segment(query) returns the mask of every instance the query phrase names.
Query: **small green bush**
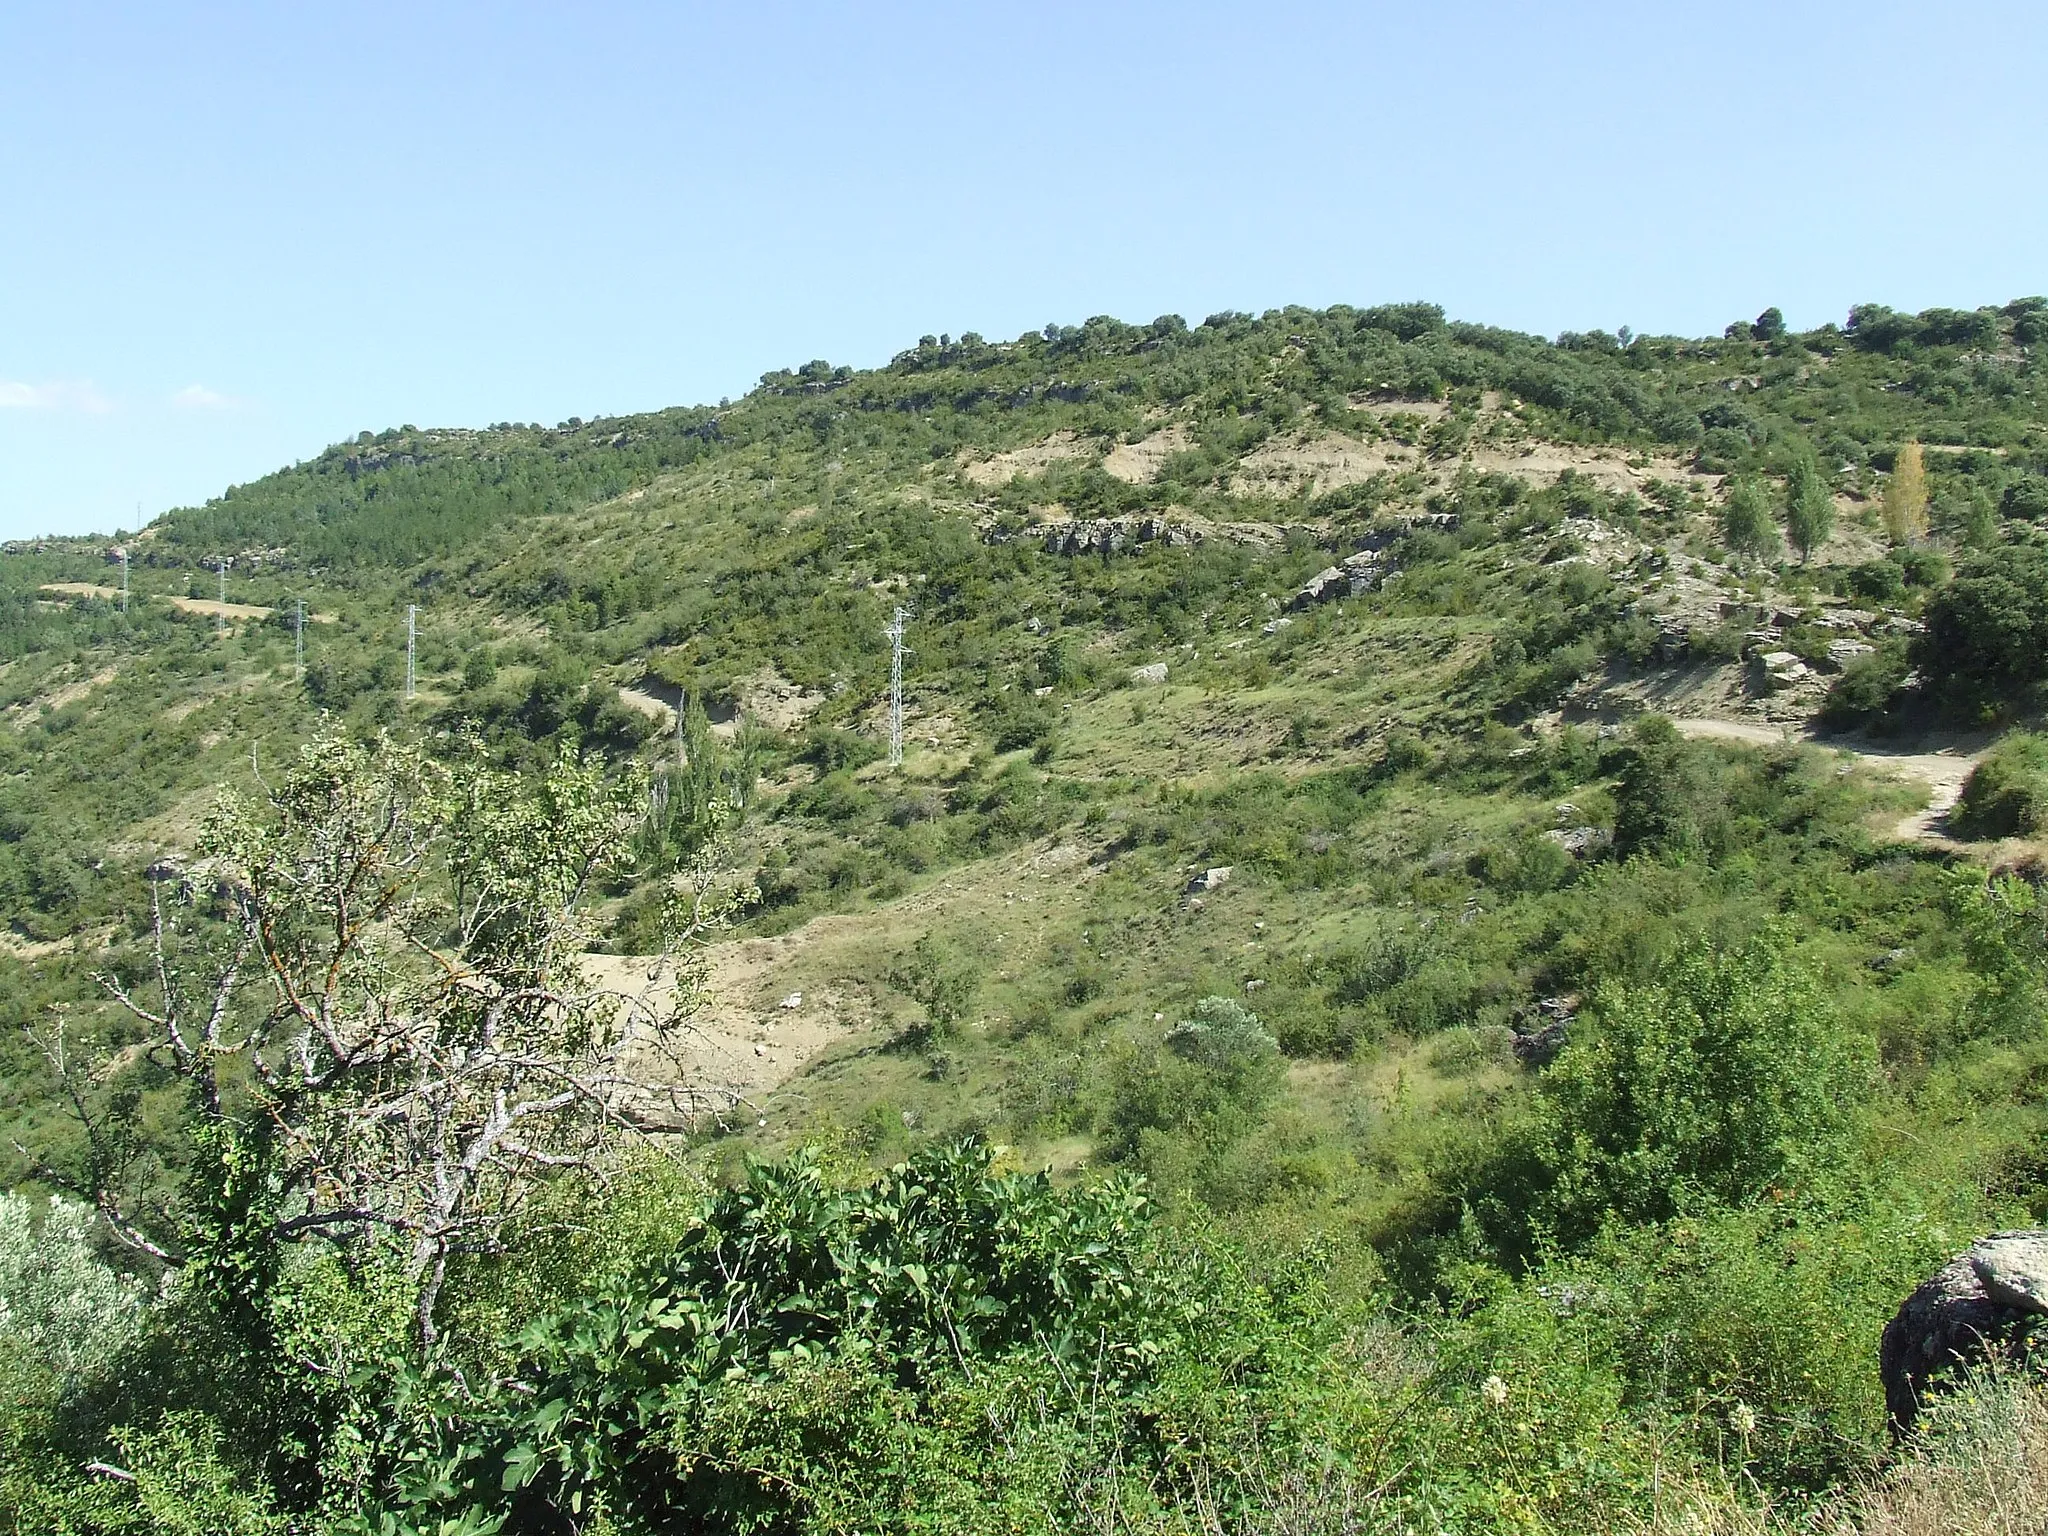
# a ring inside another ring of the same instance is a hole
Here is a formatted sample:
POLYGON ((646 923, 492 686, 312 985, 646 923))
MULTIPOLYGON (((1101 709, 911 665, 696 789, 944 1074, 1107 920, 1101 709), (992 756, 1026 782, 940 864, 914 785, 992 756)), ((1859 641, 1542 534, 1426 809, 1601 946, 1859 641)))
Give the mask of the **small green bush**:
POLYGON ((1830 726, 1842 730, 1875 721, 1899 709, 1905 702, 1910 663, 1905 646, 1893 640, 1870 654, 1851 661, 1830 689, 1821 708, 1822 719, 1830 726))
POLYGON ((1979 839, 2034 835, 2048 825, 2048 736, 2017 731, 2004 739, 1972 770, 1950 819, 1950 827, 1964 838, 1979 839))

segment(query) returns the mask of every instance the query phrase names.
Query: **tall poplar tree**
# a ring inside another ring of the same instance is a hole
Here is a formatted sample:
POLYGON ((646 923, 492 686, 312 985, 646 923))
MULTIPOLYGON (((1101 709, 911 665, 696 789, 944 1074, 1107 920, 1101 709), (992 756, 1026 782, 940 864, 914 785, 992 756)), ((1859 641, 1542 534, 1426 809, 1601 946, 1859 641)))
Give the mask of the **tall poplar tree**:
POLYGON ((1812 458, 1803 456, 1793 461, 1787 480, 1786 533, 1803 564, 1824 544, 1833 531, 1835 511, 1833 499, 1817 464, 1812 458))
POLYGON ((1916 440, 1909 440, 1898 450, 1891 476, 1884 490, 1882 508, 1886 534, 1894 545, 1904 545, 1924 537, 1927 531, 1927 508, 1928 496, 1922 447, 1916 440))

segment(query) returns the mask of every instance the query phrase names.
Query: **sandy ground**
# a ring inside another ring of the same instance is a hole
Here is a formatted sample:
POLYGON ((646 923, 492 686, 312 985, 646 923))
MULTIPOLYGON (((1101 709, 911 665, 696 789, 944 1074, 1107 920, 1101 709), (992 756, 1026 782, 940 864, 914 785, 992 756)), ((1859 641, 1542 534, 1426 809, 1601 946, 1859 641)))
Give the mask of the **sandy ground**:
POLYGON ((1511 447, 1476 446, 1464 458, 1476 471, 1508 474, 1541 486, 1553 483, 1568 469, 1612 492, 1639 492, 1653 479, 1718 484, 1718 477, 1696 476, 1688 466, 1672 458, 1651 459, 1645 469, 1632 468, 1623 452, 1586 450, 1550 443, 1531 442, 1511 447))
MULTIPOLYGON (((741 718, 780 732, 798 731, 825 701, 825 695, 804 690, 769 667, 739 681, 737 686, 739 713, 735 718, 710 723, 714 736, 729 737, 737 731, 741 718)), ((668 731, 674 728, 677 708, 676 691, 670 687, 666 698, 643 680, 642 684, 622 686, 618 691, 623 704, 660 722, 668 731)))
POLYGON ((1693 718, 1674 721, 1684 736, 1766 745, 1798 742, 1848 754, 1884 773, 1923 784, 1930 794, 1928 806, 1900 820, 1892 831, 1902 839, 1946 843, 1946 816, 1956 802, 1969 775, 1990 744, 1988 737, 1974 736, 1922 742, 1920 751, 1818 736, 1810 731, 1799 731, 1725 720, 1693 718))
MULTIPOLYGON (((1668 458, 1651 459, 1641 468, 1630 465, 1626 451, 1582 449, 1552 443, 1474 444, 1457 460, 1427 461, 1420 449, 1389 441, 1366 442, 1334 432, 1325 432, 1268 441, 1243 458, 1231 486, 1238 494, 1291 494, 1303 490, 1319 494, 1369 479, 1373 474, 1420 469, 1443 481, 1454 477, 1461 468, 1511 475, 1537 485, 1549 485, 1569 470, 1612 491, 1640 492, 1652 479, 1697 480, 1714 485, 1714 477, 1697 477, 1684 462, 1668 458)), ((1425 415, 1430 403, 1375 403, 1368 408, 1381 415, 1425 415)))
POLYGON ((109 667, 89 675, 75 676, 44 694, 24 700, 10 707, 6 712, 13 725, 19 729, 27 727, 39 719, 43 709, 58 710, 87 696, 94 691, 114 681, 119 674, 119 668, 109 667))
POLYGON ((1147 484, 1156 480, 1166 459, 1189 448, 1193 441, 1185 426, 1177 424, 1154 433, 1135 443, 1119 443, 1103 460, 1103 469, 1112 477, 1129 484, 1147 484))
MULTIPOLYGON (((751 1106, 830 1046, 863 1035, 875 1023, 875 1003, 863 991, 831 983, 803 988, 792 983, 795 976, 810 974, 819 951, 855 918, 819 919, 792 934, 717 945, 710 951, 702 999, 677 1053, 682 1073, 715 1102, 751 1106), (797 1007, 785 1008, 780 1004, 792 995, 802 997, 797 1007)), ((666 1007, 674 996, 675 970, 671 962, 650 957, 590 955, 583 958, 587 976, 599 986, 666 1007)))
MULTIPOLYGON (((733 940, 708 948, 701 1004, 679 1053, 681 1071, 708 1099, 737 1101, 736 1113, 759 1114, 769 1093, 836 1049, 877 1043, 893 1023, 899 1001, 864 978, 879 973, 878 959, 905 949, 937 919, 965 920, 988 938, 992 962, 1017 964, 1031 949, 1033 929, 1047 903, 1091 873, 1087 849, 1075 844, 1041 844, 960 869, 888 906, 864 913, 823 915, 782 936, 733 940)), ((664 1004, 672 994, 676 976, 671 964, 651 957, 586 955, 587 977, 606 989, 664 1004)))
POLYGON ((1063 430, 1041 442, 979 460, 973 459, 963 452, 960 463, 963 474, 978 487, 994 487, 1019 476, 1038 474, 1056 463, 1092 456, 1094 448, 1071 431, 1063 430))
POLYGON ((1416 467, 1421 457, 1416 450, 1390 442, 1368 443, 1327 431, 1300 438, 1270 439, 1242 458, 1230 484, 1233 493, 1247 495, 1272 494, 1291 495, 1303 490, 1319 494, 1368 480, 1376 474, 1416 467))
POLYGON ((94 597, 109 600, 118 600, 121 594, 119 588, 81 582, 44 583, 38 590, 69 596, 94 597))
MULTIPOLYGON (((274 615, 276 609, 255 605, 168 595, 162 599, 179 611, 234 621, 263 619, 274 615)), ((66 596, 94 597, 116 602, 121 596, 119 588, 81 582, 47 583, 40 590, 66 596)), ((336 616, 329 614, 308 614, 309 621, 332 622, 336 616)), ((138 602, 153 594, 135 593, 132 598, 138 602)))
POLYGON ((1353 409, 1379 417, 1409 416, 1434 422, 1448 414, 1448 407, 1442 401, 1426 400, 1417 401, 1390 399, 1370 393, 1354 393, 1347 397, 1347 404, 1353 409))

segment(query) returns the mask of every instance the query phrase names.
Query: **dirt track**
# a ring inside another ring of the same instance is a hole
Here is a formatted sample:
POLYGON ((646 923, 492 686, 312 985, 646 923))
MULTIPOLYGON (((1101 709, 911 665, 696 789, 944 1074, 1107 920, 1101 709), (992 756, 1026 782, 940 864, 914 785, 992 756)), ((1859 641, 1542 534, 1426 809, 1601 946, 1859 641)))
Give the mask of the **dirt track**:
POLYGON ((1929 749, 1916 751, 1817 735, 1810 730, 1802 733, 1743 722, 1698 718, 1675 720, 1675 725, 1686 737, 1724 740, 1762 746, 1796 743, 1848 754, 1895 777, 1915 780, 1929 788, 1929 805, 1896 823, 1893 834, 1903 839, 1947 843, 1944 830, 1947 813, 1954 806, 1969 775, 1992 742, 1987 736, 1955 737, 1920 744, 1929 749))

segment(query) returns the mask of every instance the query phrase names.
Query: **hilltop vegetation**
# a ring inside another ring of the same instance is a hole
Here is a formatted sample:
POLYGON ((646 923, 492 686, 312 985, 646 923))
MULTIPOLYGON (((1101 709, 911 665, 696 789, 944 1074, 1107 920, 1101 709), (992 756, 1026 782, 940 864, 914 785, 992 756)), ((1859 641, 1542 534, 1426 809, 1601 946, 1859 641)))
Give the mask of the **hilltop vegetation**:
POLYGON ((588 422, 370 434, 128 536, 130 599, 105 541, 43 540, 0 556, 0 1013, 0 1301, 0 1509, 36 1530, 1577 1530, 1784 1517, 1854 1495, 1887 1455, 1875 1335, 1912 1284, 1983 1229, 2048 1221, 2042 1134, 2041 742, 2014 730, 1930 830, 1924 782, 1884 767, 2038 722, 2048 664, 2048 300, 1788 330, 1774 310, 1710 339, 1498 332, 1417 304, 1054 327, 1008 342, 929 336, 881 369, 783 369, 739 402, 588 422), (305 1082, 271 1072, 313 986, 224 988, 214 1055, 164 1035, 162 988, 214 985, 242 932, 273 978, 319 969, 308 848, 360 848, 384 905, 327 971, 377 1050, 329 1041, 305 1082), (392 1193, 438 1155, 362 1127, 418 1112, 393 1062, 452 1083, 443 1129, 489 1123, 484 1060, 520 1103, 541 1060, 605 1113, 492 1158, 488 1220, 392 1193), (601 985, 688 1004, 698 1043, 662 1071, 703 1112, 660 1120, 603 1085, 644 1065, 587 1046, 601 985), (904 763, 886 761, 887 620, 911 610, 904 763), (523 996, 531 1058, 473 1034, 523 996), (420 841, 412 864, 367 830, 383 806, 420 841), (92 1344, 62 1294, 117 1322, 92 1344))

